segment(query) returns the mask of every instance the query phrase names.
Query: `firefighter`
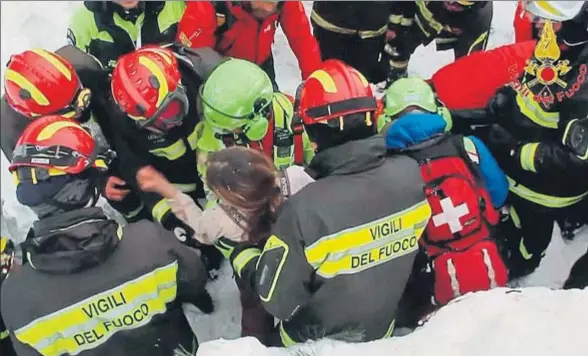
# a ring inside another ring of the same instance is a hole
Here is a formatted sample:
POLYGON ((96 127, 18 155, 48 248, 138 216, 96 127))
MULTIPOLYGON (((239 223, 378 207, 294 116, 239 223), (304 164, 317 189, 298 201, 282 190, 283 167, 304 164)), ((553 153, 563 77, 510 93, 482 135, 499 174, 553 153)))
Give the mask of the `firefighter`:
POLYGON ((376 125, 373 119, 377 104, 367 80, 356 70, 337 60, 326 60, 318 75, 312 74, 298 89, 299 109, 297 119, 303 123, 317 152, 309 167, 317 181, 308 185, 284 203, 263 250, 248 244, 238 244, 223 238, 217 240, 217 246, 230 260, 237 275, 256 290, 266 310, 279 320, 279 344, 287 346, 325 337, 353 342, 362 342, 390 337, 394 329, 398 303, 408 280, 418 247, 418 241, 430 216, 430 210, 423 192, 424 186, 416 161, 402 156, 386 158, 384 140, 376 135, 376 125))
POLYGON ((583 208, 581 202, 588 194, 588 182, 585 178, 588 174, 588 134, 588 87, 585 80, 588 69, 588 17, 586 2, 547 1, 549 2, 524 2, 526 16, 536 22, 542 22, 542 34, 522 76, 497 92, 489 105, 489 114, 494 123, 485 139, 488 146, 509 178, 511 196, 508 203, 511 207, 510 219, 503 232, 509 252, 507 260, 512 278, 527 275, 537 268, 551 239, 554 221, 578 214, 583 208))
MULTIPOLYGON (((199 88, 203 80, 224 58, 209 48, 194 50, 178 46, 173 46, 168 48, 152 47, 145 47, 121 57, 114 68, 112 76, 112 97, 119 109, 124 114, 116 124, 115 147, 119 143, 125 143, 140 160, 142 166, 151 167, 150 171, 141 173, 139 178, 136 166, 121 167, 123 176, 130 184, 149 214, 149 218, 161 224, 167 229, 175 232, 180 241, 192 243, 193 230, 176 217, 166 200, 165 190, 179 190, 189 195, 198 204, 197 199, 204 198, 203 185, 197 171, 197 150, 199 118, 196 101, 199 88), (160 175, 165 176, 165 183, 162 187, 160 175)), ((202 246, 203 256, 207 261, 207 267, 211 270, 218 270, 223 257, 212 247, 202 246)))
POLYGON ((406 75, 409 60, 416 48, 422 45, 427 45, 434 40, 439 51, 453 49, 456 59, 460 58, 477 51, 483 51, 486 47, 493 15, 493 8, 492 1, 421 1, 411 2, 395 2, 390 19, 387 36, 388 42, 384 48, 389 62, 389 72, 388 83, 406 75))
MULTIPOLYGON (((108 74, 93 57, 68 44, 54 52, 39 49, 27 50, 12 56, 7 66, 4 81, 5 94, 0 101, 1 109, 0 130, 2 150, 10 161, 16 141, 24 129, 31 121, 43 115, 62 114, 76 119, 90 129, 102 147, 113 146, 114 132, 111 118, 116 115, 110 110, 108 74)), ((139 200, 129 196, 125 181, 120 176, 119 166, 128 167, 137 165, 138 159, 122 142, 118 148, 118 158, 111 165, 108 179, 103 188, 104 195, 111 206, 121 213, 127 221, 136 221, 146 216, 139 200)))
POLYGON ((179 348, 195 352, 197 342, 182 311, 181 303, 193 303, 206 313, 213 312, 212 300, 205 289, 206 272, 196 251, 181 245, 173 235, 147 220, 122 226, 106 217, 101 208, 94 206, 98 198, 97 189, 108 161, 89 133, 72 119, 54 115, 35 120, 26 128, 17 143, 10 169, 17 182, 17 200, 30 208, 39 216, 21 246, 27 259, 14 264, 2 287, 1 310, 12 342, 18 355, 105 354, 171 354, 179 348))
MULTIPOLYGON (((2 284, 7 276, 12 264, 12 259, 13 247, 12 243, 9 239, 5 237, 1 237, 0 240, 0 293, 2 288, 2 284)), ((0 312, 0 353, 4 356, 16 356, 14 349, 11 342, 9 333, 4 324, 4 322, 0 312)))
POLYGON ((207 47, 215 48, 221 54, 232 57, 249 60, 261 66, 268 75, 277 90, 272 46, 275 40, 275 33, 277 26, 281 27, 299 63, 299 68, 304 79, 319 66, 321 61, 319 48, 315 38, 311 35, 310 26, 302 2, 298 1, 192 1, 187 4, 185 14, 179 24, 178 39, 184 45, 192 48, 207 47))
POLYGON ((73 14, 67 33, 67 38, 70 45, 74 46, 95 57, 107 68, 113 68, 118 58, 122 55, 148 44, 157 44, 161 45, 175 42, 179 22, 183 15, 186 5, 184 1, 137 1, 119 0, 117 1, 84 1, 73 14))
MULTIPOLYGON (((269 76, 256 65, 248 61, 239 59, 232 59, 217 66, 201 87, 199 99, 200 114, 203 120, 199 125, 197 142, 198 150, 198 171, 203 178, 206 174, 205 163, 209 154, 234 145, 246 146, 263 151, 271 158, 278 169, 283 170, 290 166, 308 164, 314 156, 314 151, 306 133, 301 125, 293 125, 294 108, 292 98, 280 92, 274 92, 269 76)), ((216 201, 213 192, 208 191, 208 201, 213 205, 216 201)))
POLYGON ((340 59, 358 70, 372 83, 380 83, 386 79, 388 71, 388 62, 383 59, 382 53, 385 45, 388 20, 392 7, 396 6, 395 2, 383 1, 314 1, 311 16, 311 21, 314 35, 318 41, 323 60, 332 59, 340 59))

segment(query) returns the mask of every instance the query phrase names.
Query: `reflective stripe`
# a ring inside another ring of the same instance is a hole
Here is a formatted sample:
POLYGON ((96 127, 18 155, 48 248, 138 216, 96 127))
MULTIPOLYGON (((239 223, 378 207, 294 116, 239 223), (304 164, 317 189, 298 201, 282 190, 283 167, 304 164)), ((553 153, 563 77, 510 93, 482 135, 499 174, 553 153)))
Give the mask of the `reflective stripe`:
POLYGON ((9 337, 9 332, 6 330, 0 332, 0 340, 3 340, 9 337))
POLYGON ((377 30, 366 30, 360 31, 352 29, 340 27, 329 22, 323 18, 314 10, 311 14, 311 19, 319 26, 329 31, 341 34, 352 35, 356 35, 363 39, 371 38, 380 36, 386 33, 388 27, 385 25, 377 30))
POLYGON ((179 189, 181 192, 186 193, 194 192, 197 188, 197 184, 179 184, 173 183, 173 186, 179 189))
POLYGON ((139 203, 141 204, 135 209, 127 213, 123 214, 126 219, 130 219, 138 215, 144 207, 144 205, 143 203, 139 203))
POLYGON ((386 333, 383 337, 383 339, 389 338, 392 337, 393 333, 395 329, 395 318, 391 323, 386 333))
POLYGON ((489 32, 485 31, 476 39, 470 47, 468 51, 468 55, 470 54, 476 50, 476 46, 481 45, 480 51, 481 50, 485 49, 486 45, 486 42, 488 38, 489 32))
POLYGON ((497 287, 497 284, 495 276, 495 271, 490 257, 487 249, 483 248, 485 249, 482 249, 483 257, 484 262, 486 266, 488 272, 488 276, 490 281, 490 288, 492 289, 497 287))
POLYGON ((305 253, 308 263, 313 266, 317 273, 324 278, 331 278, 344 274, 352 274, 360 272, 413 252, 418 250, 418 242, 426 226, 431 215, 431 208, 425 200, 405 210, 365 224, 344 230, 334 234, 323 237, 311 245, 305 248, 305 253))
POLYGON ((183 156, 186 152, 186 147, 183 140, 179 140, 174 143, 166 147, 149 150, 150 153, 156 156, 166 158, 169 160, 176 160, 183 156))
POLYGON ((521 221, 519 216, 514 207, 511 206, 509 209, 509 214, 513 222, 513 223, 517 229, 521 229, 522 227, 521 221))
POLYGON ((389 17, 389 21, 391 24, 398 25, 405 27, 410 27, 414 22, 415 21, 411 18, 406 18, 402 15, 390 15, 389 17))
POLYGON ((535 156, 539 143, 528 143, 523 145, 520 152, 520 164, 523 169, 527 171, 536 172, 535 161, 535 156))
POLYGON ((458 38, 457 37, 449 38, 437 37, 439 38, 435 38, 435 42, 438 44, 445 44, 457 42, 458 38))
POLYGON ((261 251, 258 249, 247 249, 237 255, 237 257, 233 260, 232 264, 235 271, 241 279, 241 274, 245 266, 254 259, 261 255, 261 251))
MULTIPOLYGON (((420 13, 423 17, 425 21, 427 21, 428 25, 438 33, 444 29, 443 25, 435 19, 431 11, 427 7, 427 1, 415 1, 420 11, 420 13)), ((418 26, 424 31, 427 36, 429 36, 429 33, 425 31, 422 27, 423 23, 418 26)), ((421 22, 417 13, 416 19, 418 24, 421 22)))
POLYGON ((446 261, 446 265, 448 273, 449 278, 450 276, 451 285, 453 293, 453 297, 455 298, 461 295, 459 282, 456 275, 457 272, 454 264, 452 259, 451 258, 446 261))
POLYGON ((176 297, 177 287, 176 277, 179 264, 175 261, 167 265, 153 270, 135 279, 43 317, 37 319, 14 332, 16 338, 23 343, 29 345, 43 355, 59 355, 66 354, 75 355, 83 351, 96 348, 104 343, 118 331, 136 329, 149 323, 154 316, 165 313, 167 309, 167 303, 174 301, 176 297))
POLYGON ((509 189, 511 192, 524 199, 545 207, 554 208, 564 208, 575 204, 579 202, 588 195, 588 191, 580 195, 571 197, 559 197, 542 194, 534 191, 518 183, 511 178, 507 177, 509 184, 509 189))
POLYGON ((283 323, 284 322, 280 322, 279 324, 279 328, 280 336, 282 343, 284 347, 290 347, 296 345, 296 343, 288 334, 285 330, 283 323))
POLYGON ((272 272, 273 276, 266 276, 272 278, 272 282, 268 291, 267 292, 263 291, 258 293, 260 298, 263 302, 268 302, 271 300, 285 263, 288 257, 289 253, 289 246, 276 235, 272 235, 267 241, 262 252, 261 256, 258 260, 256 265, 256 269, 259 269, 259 263, 262 259, 264 254, 270 253, 275 250, 283 250, 283 253, 281 253, 280 259, 275 271, 266 271, 271 274, 272 272), (267 295, 262 295, 265 293, 267 295))
POLYGON ((167 212, 171 211, 171 208, 167 202, 167 199, 162 199, 156 203, 153 207, 151 213, 154 220, 160 223, 162 219, 167 212))
POLYGON ((519 108, 522 114, 538 125, 544 127, 548 128, 557 129, 559 121, 559 112, 553 113, 544 111, 540 106, 535 100, 532 93, 528 90, 526 95, 522 95, 519 91, 516 96, 516 101, 519 108))
POLYGON ((524 237, 520 239, 519 250, 521 254, 521 255, 525 260, 529 260, 532 259, 533 255, 534 254, 529 253, 524 243, 524 237))

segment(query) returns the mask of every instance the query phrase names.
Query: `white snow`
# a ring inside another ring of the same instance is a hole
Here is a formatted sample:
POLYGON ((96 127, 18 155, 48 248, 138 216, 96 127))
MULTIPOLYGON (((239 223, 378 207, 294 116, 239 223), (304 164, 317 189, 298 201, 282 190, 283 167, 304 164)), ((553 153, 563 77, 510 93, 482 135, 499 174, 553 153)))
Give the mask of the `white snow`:
MULTIPOLYGON (((349 345, 327 341, 302 346, 300 355, 393 355, 509 355, 585 355, 585 326, 588 319, 588 291, 553 291, 546 288, 525 288, 522 292, 508 293, 502 290, 470 295, 442 309, 422 328, 407 336, 360 345, 349 345)), ((81 2, 43 1, 1 1, 1 73, 3 78, 5 66, 11 54, 32 48, 56 49, 65 43, 65 34, 70 14, 81 2)), ((192 325, 201 342, 217 339, 236 339, 240 332, 240 312, 239 299, 229 266, 225 265, 219 279, 208 286, 216 302, 216 312, 210 316, 204 316, 197 310, 186 308, 192 325)), ((551 288, 559 288, 567 276, 571 265, 588 247, 588 231, 584 231, 574 242, 564 243, 556 227, 547 255, 536 273, 516 283, 521 287, 541 286, 551 288)), ((2 234, 20 240, 33 220, 33 213, 16 202, 14 185, 8 172, 6 157, 1 157, 1 194, 6 203, 2 207, 5 216, 16 217, 16 227, 7 232, 4 224, 2 234)), ((236 341, 220 340, 202 344, 198 356, 226 355, 245 356, 293 355, 298 350, 266 349, 250 338, 236 341)), ((274 50, 277 76, 281 89, 293 94, 300 78, 296 60, 288 46, 285 38, 281 32, 277 36, 274 50)), ((512 24, 515 1, 494 2, 495 12, 490 47, 512 42, 514 38, 512 24)), ((451 52, 436 53, 434 46, 417 49, 411 61, 410 72, 426 78, 453 59, 451 52)), ((304 4, 310 11, 311 1, 304 4)))

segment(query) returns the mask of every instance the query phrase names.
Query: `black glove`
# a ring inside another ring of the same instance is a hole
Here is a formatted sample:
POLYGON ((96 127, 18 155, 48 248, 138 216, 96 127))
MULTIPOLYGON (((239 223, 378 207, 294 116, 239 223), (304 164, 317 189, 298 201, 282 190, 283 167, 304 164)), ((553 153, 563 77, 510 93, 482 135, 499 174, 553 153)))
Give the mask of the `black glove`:
POLYGON ((503 123, 507 121, 506 119, 511 118, 514 112, 520 111, 515 107, 515 102, 516 94, 511 87, 505 86, 497 91, 495 95, 491 98, 486 108, 489 116, 493 117, 493 121, 499 124, 503 123))
POLYGON ((172 231, 178 240, 189 247, 198 248, 202 246, 194 237, 194 230, 183 222, 178 218, 170 211, 168 211, 161 220, 161 225, 167 230, 172 231))
POLYGON ((588 118, 581 119, 577 119, 571 120, 568 124, 563 127, 562 138, 561 142, 573 152, 578 157, 583 160, 588 160, 588 118))
POLYGON ((517 152, 518 142, 513 135, 501 126, 497 124, 493 124, 490 128, 488 135, 488 147, 493 155, 493 156, 497 157, 514 156, 517 152))

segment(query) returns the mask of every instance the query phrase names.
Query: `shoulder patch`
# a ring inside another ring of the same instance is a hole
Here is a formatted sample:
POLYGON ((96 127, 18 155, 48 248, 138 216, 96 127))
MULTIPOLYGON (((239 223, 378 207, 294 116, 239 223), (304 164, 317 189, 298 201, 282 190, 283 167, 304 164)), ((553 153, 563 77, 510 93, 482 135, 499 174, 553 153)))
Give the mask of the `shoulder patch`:
POLYGON ((67 33, 67 38, 68 44, 73 45, 71 46, 76 46, 76 38, 71 28, 68 28, 67 33))

